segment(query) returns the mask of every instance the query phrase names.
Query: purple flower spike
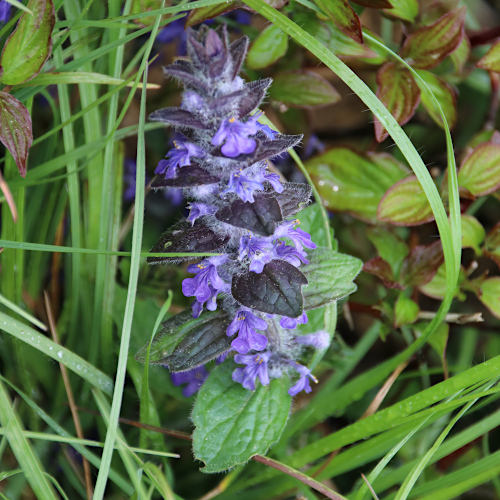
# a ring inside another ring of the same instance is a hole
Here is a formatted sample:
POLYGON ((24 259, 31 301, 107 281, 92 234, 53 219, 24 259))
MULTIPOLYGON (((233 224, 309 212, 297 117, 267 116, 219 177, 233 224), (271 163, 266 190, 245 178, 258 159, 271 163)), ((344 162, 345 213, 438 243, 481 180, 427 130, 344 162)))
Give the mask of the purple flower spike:
POLYGON ((296 318, 282 317, 280 321, 280 326, 287 329, 294 329, 296 328, 298 324, 307 324, 308 322, 308 318, 306 312, 304 311, 300 317, 296 318))
POLYGON ((320 349, 327 348, 330 343, 330 338, 329 334, 325 331, 320 331, 315 333, 297 337, 295 337, 295 343, 305 345, 311 346, 316 349, 320 349))
POLYGON ((234 381, 242 384, 245 389, 255 391, 255 380, 258 377, 262 385, 267 386, 270 382, 267 368, 267 364, 272 355, 268 350, 267 352, 250 355, 245 355, 239 354, 234 357, 236 363, 248 365, 244 368, 239 368, 235 369, 232 375, 233 382, 234 381))
POLYGON ((211 257, 202 261, 197 264, 192 264, 187 267, 188 272, 196 274, 195 278, 187 278, 183 280, 182 287, 183 294, 187 297, 194 296, 200 302, 205 302, 213 295, 213 291, 209 288, 209 283, 213 289, 218 290, 222 288, 224 284, 217 272, 217 266, 221 265, 227 260, 227 256, 223 255, 219 257, 211 257))
POLYGON ((187 219, 193 225, 196 220, 200 217, 207 215, 213 215, 218 209, 216 206, 208 205, 201 203, 193 203, 188 205, 188 209, 190 210, 190 214, 187 219))
POLYGON ((264 190, 264 186, 259 182, 254 180, 249 177, 242 174, 240 169, 240 171, 231 174, 227 189, 221 192, 225 194, 229 192, 233 192, 237 194, 244 202, 249 202, 253 203, 255 201, 253 195, 254 191, 259 190, 264 190))
POLYGON ((206 154, 203 149, 195 144, 182 140, 174 141, 175 148, 169 151, 167 156, 167 160, 161 160, 155 170, 155 174, 164 174, 166 179, 172 179, 176 177, 177 168, 191 165, 191 157, 202 157, 206 154))
POLYGON ((279 258, 288 262, 298 268, 301 264, 301 262, 308 265, 309 261, 305 256, 305 254, 298 251, 292 246, 288 245, 283 241, 276 241, 274 249, 275 255, 279 258))
POLYGON ((254 330, 266 330, 268 326, 266 321, 256 316, 248 309, 244 309, 237 312, 236 316, 230 324, 227 330, 227 335, 232 337, 235 333, 239 332, 238 338, 232 341, 231 345, 238 353, 245 354, 250 350, 262 351, 266 348, 268 341, 266 336, 258 333, 254 330))
POLYGON ((257 134, 258 128, 255 121, 251 120, 244 123, 232 119, 225 119, 221 124, 217 132, 210 143, 215 146, 220 146, 225 142, 221 149, 223 155, 230 158, 234 158, 242 154, 249 154, 255 151, 257 143, 254 139, 248 137, 248 136, 257 134))
POLYGON ((241 260, 246 256, 250 257, 251 262, 249 270, 259 274, 263 271, 264 265, 272 260, 274 256, 274 250, 271 243, 263 239, 248 234, 241 237, 240 242, 238 259, 241 260))
POLYGON ((172 382, 176 387, 187 383, 186 387, 183 388, 182 393, 184 397, 190 397, 198 391, 208 377, 209 373, 204 366, 200 366, 192 370, 185 372, 171 373, 171 378, 172 382))
POLYGON ((297 219, 292 221, 288 221, 280 225, 277 229, 274 235, 275 238, 286 237, 290 239, 293 243, 298 251, 302 252, 304 250, 304 246, 311 249, 316 249, 316 244, 311 241, 311 236, 300 228, 294 228, 294 226, 301 222, 297 219))
POLYGON ((299 380, 289 389, 288 394, 291 396, 295 396, 303 390, 307 393, 310 393, 312 390, 310 384, 309 379, 317 383, 317 380, 308 368, 295 362, 290 362, 290 363, 300 375, 299 380))

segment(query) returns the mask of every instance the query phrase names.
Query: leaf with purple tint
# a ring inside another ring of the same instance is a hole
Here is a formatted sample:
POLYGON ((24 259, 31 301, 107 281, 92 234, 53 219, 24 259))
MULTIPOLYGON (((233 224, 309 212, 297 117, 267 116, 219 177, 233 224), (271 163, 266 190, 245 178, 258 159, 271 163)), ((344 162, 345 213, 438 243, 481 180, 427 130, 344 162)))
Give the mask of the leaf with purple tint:
POLYGON ((21 176, 25 177, 27 168, 26 163, 29 151, 33 140, 32 129, 32 123, 30 115, 26 107, 20 103, 17 99, 8 93, 0 92, 0 140, 12 155, 15 161, 21 176))
POLYGON ((414 226, 423 224, 434 220, 434 216, 431 209, 429 202, 417 178, 413 176, 405 179, 398 182, 388 190, 379 203, 377 213, 377 217, 381 221, 401 226, 414 226))
MULTIPOLYGON (((207 253, 220 252, 229 240, 229 237, 223 237, 217 234, 211 229, 202 225, 196 225, 192 227, 189 223, 181 223, 175 228, 165 232, 151 250, 150 253, 207 253)), ((166 263, 166 264, 173 263, 200 257, 191 257, 188 255, 180 257, 171 257, 167 256, 157 257, 147 257, 148 264, 166 263)))
MULTIPOLYGON (((420 90, 410 71, 404 68, 399 68, 393 63, 387 63, 378 70, 377 75, 377 96, 397 121, 399 125, 404 125, 412 118, 420 101, 420 90)), ((375 119, 375 133, 377 141, 381 142, 388 137, 388 133, 376 116, 375 119)))
POLYGON ((208 128, 190 112, 179 108, 170 108, 163 108, 155 111, 149 115, 148 119, 152 121, 157 121, 169 124, 170 125, 183 128, 204 129, 208 128))
POLYGON ((237 118, 241 119, 247 115, 256 108, 258 107, 265 95, 268 88, 272 82, 272 78, 268 78, 260 80, 254 81, 246 84, 245 87, 246 93, 238 100, 238 109, 237 118))
POLYGON ((444 261, 444 256, 441 241, 437 241, 429 245, 418 245, 411 249, 410 253, 403 263, 401 271, 401 281, 408 286, 420 286, 430 282, 444 261))
POLYGON ((31 13, 23 13, 14 32, 8 38, 4 46, 0 61, 3 72, 0 78, 1 82, 8 85, 20 84, 33 78, 38 74, 49 57, 52 50, 52 41, 51 37, 55 22, 55 12, 52 0, 30 0, 27 6, 31 13))
POLYGON ((280 205, 282 213, 285 218, 293 215, 297 213, 307 206, 310 203, 312 194, 312 189, 309 184, 301 183, 294 183, 288 182, 283 185, 284 189, 282 193, 273 194, 280 205))
POLYGON ((434 23, 428 26, 421 27, 410 35, 406 40, 401 50, 401 55, 413 68, 429 69, 438 65, 447 56, 457 49, 462 41, 464 35, 465 7, 451 11, 444 15, 434 23))
POLYGON ((318 248, 307 252, 310 263, 301 267, 301 269, 308 281, 308 285, 303 288, 304 304, 304 310, 315 309, 336 301, 356 291, 357 287, 353 281, 359 273, 363 265, 362 261, 354 257, 336 252, 326 248, 318 248))
MULTIPOLYGON (((219 356, 231 348, 231 339, 225 333, 231 320, 226 312, 220 309, 212 312, 206 311, 197 318, 193 318, 191 308, 175 315, 163 323, 161 329, 156 335, 151 345, 149 363, 154 364, 168 365, 171 372, 187 371, 202 365, 219 356)), ((141 362, 145 362, 148 343, 136 353, 136 359, 141 362)))
POLYGON ((208 173, 208 172, 197 165, 193 164, 193 165, 183 167, 178 169, 176 173, 176 177, 172 179, 166 179, 164 175, 156 175, 153 180, 151 187, 155 189, 168 188, 176 187, 177 188, 191 187, 218 183, 220 179, 208 173))
POLYGON ((280 155, 300 143, 303 137, 302 135, 278 135, 275 139, 258 141, 258 145, 256 151, 250 159, 252 163, 272 158, 280 155))
POLYGON ((486 236, 484 246, 484 255, 489 258, 495 261, 500 268, 500 221, 492 228, 486 236))
POLYGON ((363 37, 361 29, 361 24, 358 16, 349 4, 348 0, 316 0, 316 2, 338 27, 342 32, 359 43, 363 43, 363 37))
POLYGON ((247 203, 239 199, 236 200, 229 205, 223 207, 214 215, 218 220, 234 226, 249 230, 256 234, 263 236, 270 236, 274 234, 276 223, 283 221, 283 216, 278 202, 274 197, 266 195, 255 195, 255 203, 247 203))
POLYGON ((208 93, 209 87, 206 82, 199 78, 194 75, 193 74, 191 65, 186 61, 181 60, 177 60, 172 64, 164 68, 164 73, 169 76, 175 78, 186 85, 202 91, 208 93))
POLYGON ((273 78, 273 84, 270 90, 270 97, 287 105, 302 108, 310 109, 337 103, 340 99, 340 95, 330 82, 321 76, 314 72, 306 70, 288 70, 277 73, 273 78))
POLYGON ((233 62, 233 63, 231 76, 233 80, 238 74, 240 70, 247 53, 249 42, 248 37, 244 36, 234 41, 229 47, 229 52, 233 62))
POLYGON ((386 288, 395 289, 404 289, 404 286, 396 282, 394 276, 393 271, 389 263, 385 260, 382 257, 378 256, 364 263, 362 270, 366 272, 376 276, 381 279, 383 283, 386 288))
POLYGON ((292 318, 298 318, 303 313, 304 302, 301 287, 308 283, 305 275, 290 263, 280 260, 274 260, 264 266, 263 272, 259 274, 249 271, 245 274, 235 275, 232 282, 232 295, 239 302, 245 306, 265 313, 282 315, 292 318))

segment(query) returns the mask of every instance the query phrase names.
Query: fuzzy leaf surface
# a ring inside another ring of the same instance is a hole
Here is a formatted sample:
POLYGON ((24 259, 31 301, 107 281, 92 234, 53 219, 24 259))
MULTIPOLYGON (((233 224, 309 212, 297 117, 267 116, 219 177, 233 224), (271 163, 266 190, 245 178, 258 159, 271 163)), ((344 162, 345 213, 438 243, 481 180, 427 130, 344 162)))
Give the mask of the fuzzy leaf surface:
MULTIPOLYGON (((386 63, 377 73, 377 96, 391 113, 401 126, 411 119, 420 101, 420 90, 409 70, 402 68, 397 68, 394 63, 386 63)), ((377 141, 381 142, 388 137, 388 133, 379 120, 375 116, 375 133, 377 141)))
MULTIPOLYGON (((155 337, 151 345, 149 363, 154 364, 166 364, 172 372, 186 371, 197 367, 217 357, 231 348, 231 339, 225 334, 230 321, 227 313, 221 310, 203 312, 198 318, 193 318, 191 309, 182 312, 170 318, 162 324, 162 328, 155 337)), ((136 359, 141 362, 145 362, 148 343, 136 354, 136 359)))
POLYGON ((285 55, 288 48, 288 35, 284 33, 281 29, 273 25, 270 25, 261 33, 251 45, 247 55, 246 64, 250 69, 261 69, 269 66, 285 55))
POLYGON ((306 162, 306 166, 327 208, 334 212, 347 212, 356 217, 368 222, 377 222, 377 206, 387 190, 407 174, 407 168, 387 154, 376 153, 361 155, 347 148, 337 147, 306 162))
POLYGON ((166 179, 164 175, 156 175, 153 180, 151 187, 154 189, 168 188, 175 187, 179 188, 197 186, 218 183, 220 179, 208 173, 208 172, 197 165, 194 164, 179 168, 174 179, 166 179))
POLYGON ((26 162, 33 139, 32 130, 32 122, 29 112, 26 107, 10 94, 5 92, 0 92, 0 140, 12 155, 15 161, 21 176, 25 177, 27 169, 26 162))
POLYGON ((410 226, 421 225, 434 219, 430 205, 417 178, 413 176, 400 181, 390 188, 381 200, 378 207, 377 216, 380 221, 402 226, 410 226))
POLYGON ((274 194, 281 208, 284 217, 288 217, 297 213, 307 206, 312 195, 312 189, 308 184, 302 183, 294 183, 288 182, 283 185, 284 189, 282 193, 274 194))
POLYGON ((316 0, 316 2, 338 27, 342 32, 354 40, 360 43, 363 43, 363 39, 360 20, 356 13, 349 4, 348 0, 316 0))
POLYGON ((304 289, 304 309, 309 310, 324 306, 342 298, 356 291, 357 287, 353 282, 355 278, 360 272, 363 265, 362 261, 352 256, 335 252, 326 248, 318 248, 313 250, 308 251, 308 258, 311 262, 301 268, 309 283, 304 289))
POLYGON ((247 274, 235 275, 232 282, 232 296, 243 305, 263 312, 297 318, 302 314, 304 307, 304 301, 301 288, 308 283, 304 274, 291 264, 282 260, 274 260, 264 266, 263 272, 258 274, 249 270, 247 274))
POLYGON ((273 78, 273 84, 270 89, 270 97, 291 106, 308 109, 333 104, 340 100, 340 95, 336 90, 326 79, 311 71, 303 70, 288 70, 276 74, 273 78))
POLYGON ((55 12, 52 0, 30 0, 27 6, 33 13, 33 15, 26 12, 22 15, 15 30, 8 38, 3 49, 0 60, 0 64, 3 70, 0 81, 7 85, 13 85, 25 82, 33 78, 38 74, 52 52, 52 40, 51 36, 55 21, 55 12))
POLYGON ((410 35, 406 40, 401 50, 401 55, 413 68, 429 69, 438 65, 447 56, 457 49, 462 41, 464 34, 465 8, 460 8, 452 11, 444 15, 434 23, 428 26, 421 27, 410 35))
POLYGON ((246 390, 239 384, 232 381, 232 373, 236 367, 234 361, 226 361, 214 370, 199 392, 192 413, 192 418, 195 428, 193 435, 193 449, 195 458, 204 462, 205 466, 202 471, 208 473, 220 472, 247 462, 254 455, 266 453, 270 446, 278 440, 285 426, 291 406, 291 398, 288 394, 289 382, 286 377, 272 380, 268 386, 263 386, 259 383, 255 391, 246 390))

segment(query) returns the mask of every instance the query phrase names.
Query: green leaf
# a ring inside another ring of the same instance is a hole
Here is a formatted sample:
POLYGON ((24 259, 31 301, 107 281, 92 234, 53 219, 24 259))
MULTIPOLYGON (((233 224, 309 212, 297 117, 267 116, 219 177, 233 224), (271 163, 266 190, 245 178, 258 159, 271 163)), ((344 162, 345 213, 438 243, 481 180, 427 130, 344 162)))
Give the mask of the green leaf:
POLYGON ((4 69, 0 78, 1 82, 7 85, 15 85, 29 80, 37 75, 51 54, 52 46, 51 34, 55 23, 55 12, 52 0, 29 0, 28 7, 34 14, 25 13, 21 16, 17 28, 9 37, 6 42, 0 60, 0 65, 4 69))
POLYGON ((459 75, 461 75, 466 64, 469 58, 471 51, 471 47, 470 40, 465 33, 462 41, 458 47, 450 56, 450 58, 455 68, 455 72, 459 75))
POLYGON ((330 150, 326 153, 316 157, 306 163, 306 167, 322 198, 325 206, 334 212, 345 211, 356 217, 368 222, 376 222, 377 206, 387 190, 407 174, 407 169, 392 157, 386 154, 376 153, 362 155, 346 148, 338 147, 330 150))
MULTIPOLYGON (((400 125, 404 125, 412 118, 417 107, 420 101, 420 90, 411 73, 406 68, 399 68, 393 63, 386 63, 377 73, 377 96, 395 118, 400 125)), ((375 116, 375 133, 377 141, 382 143, 389 135, 379 120, 375 116)))
POLYGON ((143 468, 145 472, 152 482, 157 490, 161 495, 163 499, 168 500, 174 500, 174 496, 173 492, 164 475, 157 465, 149 462, 143 463, 143 468))
POLYGON ((363 264, 359 259, 345 254, 341 254, 325 248, 318 248, 307 252, 310 263, 300 268, 310 283, 303 288, 304 302, 304 308, 307 310, 318 308, 335 301, 354 292, 357 288, 353 281, 359 273, 363 264))
POLYGON ((500 188, 500 144, 489 142, 480 145, 473 150, 464 160, 461 165, 458 175, 459 186, 465 188, 475 196, 483 196, 494 192, 500 188))
MULTIPOLYGON (((442 300, 447 291, 446 272, 445 266, 443 263, 439 268, 431 281, 418 287, 420 292, 430 297, 440 300, 442 300)), ((463 298, 461 294, 460 287, 465 279, 465 274, 463 268, 460 268, 459 280, 454 292, 454 297, 463 298)))
POLYGON ((200 23, 204 22, 205 20, 212 19, 219 16, 238 8, 244 5, 240 2, 235 0, 215 5, 191 10, 186 20, 185 28, 191 27, 200 23))
POLYGON ((305 70, 291 70, 278 73, 273 76, 273 83, 269 90, 270 97, 291 106, 295 106, 301 108, 312 108, 337 103, 340 99, 340 95, 336 90, 326 79, 311 71, 305 70))
POLYGON ((484 249, 484 255, 494 260, 500 268, 500 222, 494 226, 486 236, 485 240, 484 249))
POLYGON ((481 254, 480 244, 484 241, 485 237, 485 230, 481 223, 474 217, 470 215, 462 214, 461 218, 462 232, 462 248, 473 248, 477 255, 481 254))
POLYGON ((476 64, 480 68, 496 72, 500 72, 500 41, 497 41, 489 50, 476 64))
POLYGON ((490 311, 495 317, 500 318, 500 277, 493 277, 483 281, 480 287, 480 293, 479 297, 481 301, 490 311))
MULTIPOLYGON (((156 10, 162 7, 162 0, 132 0, 132 4, 130 8, 130 15, 135 14, 144 13, 150 11, 156 10)), ((138 24, 144 26, 153 26, 156 20, 156 16, 151 16, 149 17, 143 17, 133 20, 138 24)))
POLYGON ((12 155, 15 161, 20 174, 24 178, 27 171, 27 167, 26 163, 30 148, 33 141, 31 117, 27 108, 11 95, 5 92, 0 92, 0 140, 12 155))
MULTIPOLYGON (((155 337, 151 345, 149 356, 149 364, 167 364, 172 372, 190 370, 211 360, 230 349, 231 339, 225 334, 230 321, 228 315, 220 309, 212 312, 206 310, 197 318, 192 318, 192 311, 188 309, 170 318, 162 324, 162 329, 155 337)), ((145 362, 149 343, 136 353, 136 359, 141 362, 145 362)))
POLYGON ((288 36, 279 28, 273 25, 270 25, 263 31, 251 45, 246 60, 246 66, 251 69, 259 69, 264 68, 272 64, 285 55, 288 48, 288 36))
POLYGON ((415 19, 419 12, 419 7, 418 0, 390 0, 392 7, 391 9, 384 10, 384 13, 391 17, 393 17, 407 21, 411 22, 411 23, 415 21, 415 19))
POLYGON ((317 5, 321 7, 324 11, 338 27, 343 33, 359 43, 363 43, 363 37, 361 29, 361 24, 359 18, 347 0, 315 0, 317 5))
POLYGON ((400 294, 396 302, 394 312, 394 327, 398 328, 401 326, 414 323, 417 320, 419 311, 420 311, 418 304, 403 294, 400 294))
POLYGON ((404 286, 397 282, 395 276, 391 267, 389 263, 381 257, 377 256, 364 263, 363 267, 363 271, 374 275, 381 279, 383 283, 386 288, 397 289, 401 290, 405 288, 404 286))
POLYGON ((401 55, 413 68, 428 69, 433 68, 443 61, 446 56, 450 54, 459 47, 464 35, 465 7, 451 11, 444 15, 431 25, 422 27, 410 34, 403 45, 401 51, 401 55))
MULTIPOLYGON (((310 234, 313 242, 319 247, 329 247, 325 230, 321 207, 317 202, 300 211, 297 215, 297 217, 300 221, 300 225, 301 229, 310 234)), ((330 228, 330 234, 334 231, 330 228)), ((331 235, 331 236, 333 240, 333 235, 331 235)))
POLYGON ((414 175, 398 182, 388 190, 379 203, 377 213, 377 217, 381 221, 401 226, 411 226, 420 225, 435 219, 429 203, 425 194, 422 190, 420 183, 414 175))
POLYGON ((391 0, 353 0, 354 3, 367 7, 372 8, 382 9, 383 8, 388 8, 388 9, 392 8, 392 3, 395 3, 391 0))
POLYGON ((288 394, 289 382, 285 376, 272 380, 268 386, 258 385, 255 391, 249 391, 233 381, 231 375, 236 366, 233 361, 226 361, 214 370, 200 390, 191 416, 196 428, 193 434, 193 449, 195 458, 206 463, 201 471, 209 473, 220 472, 238 465, 246 463, 252 456, 266 453, 270 446, 278 440, 285 426, 290 409, 291 398, 288 394))
POLYGON ((368 238, 376 248, 380 257, 389 263, 396 278, 399 276, 401 266, 409 251, 407 245, 397 236, 392 232, 381 227, 368 228, 367 234, 368 238))
POLYGON ((421 90, 421 100, 422 104, 436 124, 443 127, 443 123, 441 115, 434 98, 438 99, 441 108, 445 115, 447 121, 450 128, 454 126, 457 120, 457 111, 456 102, 457 98, 455 89, 449 84, 441 78, 425 70, 418 70, 417 73, 421 77, 425 84, 418 79, 416 80, 421 90))
POLYGON ((444 363, 445 359, 447 342, 448 342, 449 332, 450 328, 448 323, 443 322, 437 329, 429 339, 429 343, 439 356, 444 363))

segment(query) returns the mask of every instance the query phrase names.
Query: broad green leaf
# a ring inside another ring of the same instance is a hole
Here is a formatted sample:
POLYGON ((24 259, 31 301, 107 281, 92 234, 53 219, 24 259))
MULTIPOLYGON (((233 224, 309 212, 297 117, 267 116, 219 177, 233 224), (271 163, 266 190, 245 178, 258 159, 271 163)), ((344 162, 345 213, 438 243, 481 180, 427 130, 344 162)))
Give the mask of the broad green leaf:
POLYGON ((485 232, 484 228, 480 222, 474 217, 470 215, 462 214, 461 218, 462 232, 462 248, 473 248, 477 255, 481 254, 480 244, 484 241, 485 237, 485 232))
POLYGON ((323 10, 338 27, 342 32, 354 40, 360 43, 363 43, 363 37, 361 29, 361 24, 359 18, 347 0, 315 0, 317 5, 321 7, 323 10))
POLYGON ((288 48, 288 36, 279 28, 273 25, 270 25, 263 31, 251 45, 246 58, 246 66, 251 69, 259 69, 264 68, 272 64, 285 55, 288 48))
MULTIPOLYGON (((162 324, 162 329, 155 337, 151 345, 149 356, 149 364, 167 364, 172 372, 190 370, 211 360, 230 349, 231 339, 225 334, 230 321, 228 314, 220 309, 212 312, 206 310, 197 318, 192 318, 192 311, 188 309, 170 318, 162 324)), ((136 359, 145 363, 149 343, 136 353, 136 359)))
MULTIPOLYGON (((447 290, 446 273, 445 264, 441 265, 431 281, 423 285, 419 286, 419 291, 428 296, 440 300, 442 300, 445 295, 447 290)), ((461 292, 460 287, 465 279, 465 274, 463 268, 460 268, 459 280, 454 293, 454 297, 458 297, 461 301, 466 298, 461 292)))
POLYGON ((361 155, 347 148, 337 147, 306 162, 306 166, 326 206, 333 212, 344 211, 349 213, 356 217, 369 222, 376 222, 377 206, 387 190, 407 174, 407 168, 387 154, 376 153, 361 155))
MULTIPOLYGON (((420 101, 420 90, 411 73, 406 68, 399 68, 393 63, 386 63, 377 73, 377 96, 401 126, 412 118, 417 107, 420 101)), ((389 135, 379 120, 375 116, 375 133, 377 141, 382 143, 389 135)))
POLYGON ((312 108, 337 103, 340 99, 340 95, 336 90, 326 79, 311 71, 305 70, 291 70, 278 73, 273 76, 273 83, 269 90, 270 97, 291 106, 295 106, 301 108, 312 108))
POLYGON ((409 254, 403 263, 401 271, 401 279, 404 284, 408 286, 420 286, 426 284, 434 277, 444 260, 444 255, 442 249, 442 244, 440 240, 428 245, 417 245, 411 249, 409 254))
POLYGON ((489 142, 480 145, 473 150, 464 160, 461 165, 458 175, 459 186, 466 189, 475 196, 483 196, 494 192, 500 188, 500 144, 489 142))
POLYGON ((376 248, 380 257, 389 263, 396 278, 399 277, 401 266, 404 260, 409 253, 409 249, 405 243, 396 235, 392 232, 384 228, 376 226, 368 229, 367 234, 368 238, 376 248))
POLYGON ((450 327, 448 323, 443 322, 437 329, 429 339, 429 343, 439 356, 442 361, 445 362, 446 348, 448 340, 450 327))
POLYGON ((468 36, 464 34, 462 41, 458 47, 450 56, 450 58, 455 68, 455 72, 459 75, 461 75, 466 64, 469 58, 471 50, 471 45, 468 36))
POLYGON ((242 3, 236 0, 232 0, 224 3, 206 7, 201 7, 190 11, 186 21, 186 28, 194 26, 206 20, 214 18, 229 12, 242 6, 242 3))
POLYGON ((480 295, 479 297, 481 301, 490 311, 495 317, 500 318, 500 277, 493 277, 483 281, 480 287, 480 295))
POLYGON ((402 226, 411 226, 420 225, 435 220, 429 203, 425 194, 422 189, 419 181, 414 175, 398 182, 388 190, 379 203, 377 212, 377 216, 380 221, 402 226))
POLYGON ((419 12, 419 7, 418 0, 390 0, 391 5, 392 3, 392 8, 384 10, 384 13, 391 17, 393 17, 407 21, 414 22, 419 12))
POLYGON ((326 248, 318 248, 307 252, 310 263, 300 268, 310 283, 303 288, 304 302, 304 307, 306 310, 318 308, 344 297, 354 292, 357 288, 353 281, 360 271, 362 267, 362 261, 354 257, 347 255, 334 252, 326 248))
POLYGON ((497 41, 489 50, 476 64, 479 67, 491 71, 500 72, 500 41, 497 41))
POLYGON ((464 35, 465 7, 463 8, 454 10, 444 15, 433 24, 419 28, 408 36, 403 45, 401 51, 401 55, 413 68, 428 69, 435 67, 448 55, 458 48, 464 35))
POLYGON ((420 311, 418 304, 403 294, 400 294, 396 302, 394 312, 394 327, 398 328, 401 326, 414 323, 417 320, 419 311, 420 311))
POLYGON ((25 13, 21 16, 16 29, 9 37, 6 42, 0 60, 0 64, 3 69, 0 81, 7 85, 15 85, 34 78, 39 72, 51 54, 52 46, 52 32, 55 22, 55 12, 52 0, 29 0, 28 7, 34 14, 25 13))
POLYGON ((0 140, 12 155, 15 161, 20 174, 25 177, 27 169, 26 163, 30 148, 33 141, 31 117, 27 108, 11 95, 5 92, 0 92, 0 140))
POLYGON ((425 70, 418 70, 417 73, 424 81, 425 85, 418 79, 416 80, 421 90, 421 102, 431 117, 439 126, 443 127, 443 124, 440 112, 434 100, 434 97, 438 99, 440 106, 444 113, 450 129, 454 126, 457 120, 457 115, 456 100, 457 98, 455 89, 449 84, 441 78, 425 70))
POLYGON ((234 362, 226 361, 214 370, 199 392, 191 417, 196 428, 193 434, 193 449, 195 457, 205 463, 205 467, 201 470, 208 473, 219 472, 247 462, 252 456, 266 453, 270 446, 278 440, 287 421, 292 398, 288 395, 289 381, 285 376, 272 380, 268 386, 262 386, 258 381, 256 391, 250 391, 232 381, 232 373, 236 367, 234 362))
MULTIPOLYGON (((300 220, 300 228, 311 235, 312 241, 319 247, 329 247, 324 228, 323 218, 322 217, 321 208, 317 202, 300 211, 297 215, 298 220, 300 220)), ((330 228, 331 236, 333 240, 333 229, 330 228)), ((334 248, 336 244, 336 241, 334 241, 334 248)))

